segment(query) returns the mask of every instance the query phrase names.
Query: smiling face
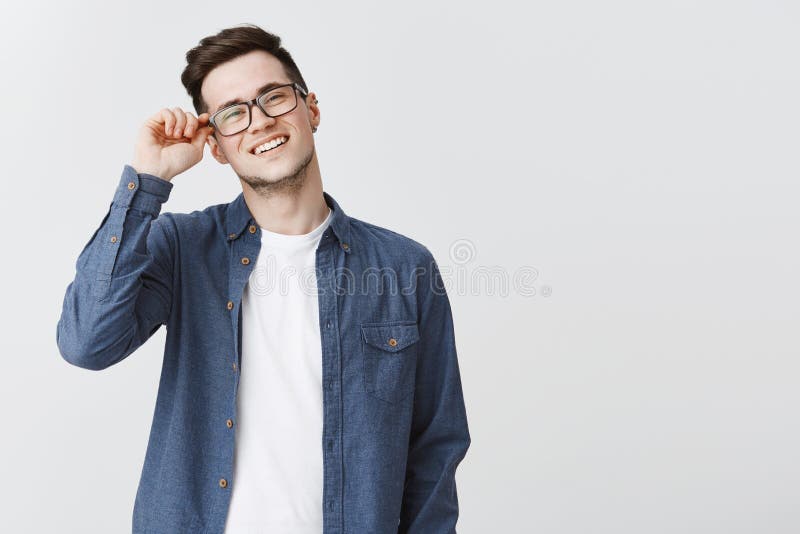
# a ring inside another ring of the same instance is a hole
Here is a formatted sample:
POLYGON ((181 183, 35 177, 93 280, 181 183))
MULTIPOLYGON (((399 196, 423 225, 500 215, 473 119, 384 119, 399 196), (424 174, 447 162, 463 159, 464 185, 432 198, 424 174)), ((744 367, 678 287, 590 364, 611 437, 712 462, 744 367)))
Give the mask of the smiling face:
MULTIPOLYGON (((316 168, 316 155, 312 128, 319 125, 319 109, 314 102, 316 95, 312 92, 305 97, 297 90, 297 107, 292 111, 278 117, 267 117, 256 105, 251 108, 252 120, 249 128, 237 134, 225 137, 218 134, 207 138, 213 157, 222 164, 230 164, 239 178, 255 190, 263 193, 290 189, 295 190, 302 186, 310 167, 316 168), (252 151, 277 135, 287 139, 283 145, 258 155, 252 151)), ((202 97, 212 115, 232 100, 239 102, 254 99, 259 93, 259 89, 269 83, 276 82, 282 84, 290 83, 281 63, 273 55, 261 50, 256 50, 222 64, 210 71, 203 81, 201 89, 202 97)))

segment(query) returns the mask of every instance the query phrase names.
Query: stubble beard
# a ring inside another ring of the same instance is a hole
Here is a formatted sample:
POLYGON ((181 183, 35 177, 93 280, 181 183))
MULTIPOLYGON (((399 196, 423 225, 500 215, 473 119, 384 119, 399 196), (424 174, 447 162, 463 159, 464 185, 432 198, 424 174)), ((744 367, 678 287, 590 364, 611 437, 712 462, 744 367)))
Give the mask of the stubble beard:
POLYGON ((277 195, 297 196, 305 183, 309 164, 313 158, 314 150, 313 145, 302 159, 298 161, 296 167, 280 178, 271 180, 260 176, 248 176, 238 175, 241 180, 247 184, 260 196, 264 198, 268 198, 277 195))

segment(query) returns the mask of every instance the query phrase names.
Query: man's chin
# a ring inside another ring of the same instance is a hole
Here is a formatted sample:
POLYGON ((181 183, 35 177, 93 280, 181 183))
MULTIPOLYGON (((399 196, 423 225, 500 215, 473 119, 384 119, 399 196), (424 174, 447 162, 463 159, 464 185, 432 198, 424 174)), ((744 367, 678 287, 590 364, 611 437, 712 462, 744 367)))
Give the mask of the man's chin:
POLYGON ((272 173, 245 175, 239 174, 240 180, 245 183, 253 190, 261 195, 282 194, 296 192, 300 190, 305 180, 305 172, 298 172, 296 173, 284 173, 276 174, 272 173))
POLYGON ((286 153, 273 161, 265 161, 263 165, 247 165, 251 167, 242 172, 236 172, 241 181, 247 184, 260 195, 266 196, 277 193, 282 194, 299 192, 306 180, 307 170, 314 156, 314 150, 310 149, 306 157, 300 159, 288 158, 286 153))
POLYGON ((261 186, 268 186, 272 184, 278 184, 290 180, 292 176, 280 175, 276 176, 267 174, 269 175, 241 175, 238 177, 252 187, 261 186))
POLYGON ((244 180, 249 183, 267 184, 272 183, 276 183, 281 181, 288 177, 289 173, 283 168, 284 166, 276 162, 270 163, 265 162, 260 165, 252 163, 245 168, 236 172, 240 179, 244 180))
POLYGON ((255 175, 245 176, 246 179, 255 183, 262 183, 266 184, 271 183, 276 183, 282 181, 288 177, 284 175, 260 174, 255 175))

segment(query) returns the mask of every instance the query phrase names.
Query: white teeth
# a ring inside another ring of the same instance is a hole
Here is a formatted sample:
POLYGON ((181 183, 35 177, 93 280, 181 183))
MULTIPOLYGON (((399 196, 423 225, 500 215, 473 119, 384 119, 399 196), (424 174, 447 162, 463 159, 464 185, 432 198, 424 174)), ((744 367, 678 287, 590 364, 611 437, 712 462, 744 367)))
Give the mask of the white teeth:
POLYGON ((286 142, 287 138, 285 137, 279 137, 270 142, 264 144, 259 146, 252 152, 256 155, 276 147, 277 146, 286 142))

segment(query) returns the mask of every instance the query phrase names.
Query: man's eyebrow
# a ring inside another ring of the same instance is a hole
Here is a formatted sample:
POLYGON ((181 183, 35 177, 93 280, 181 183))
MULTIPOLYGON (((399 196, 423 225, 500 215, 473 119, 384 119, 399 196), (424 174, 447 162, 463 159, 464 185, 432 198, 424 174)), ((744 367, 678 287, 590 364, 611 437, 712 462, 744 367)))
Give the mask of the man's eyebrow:
MULTIPOLYGON (((282 82, 274 81, 266 84, 259 88, 256 93, 259 95, 278 86, 285 85, 292 82, 282 82)), ((217 107, 214 113, 228 106, 242 102, 247 99, 241 98, 235 98, 229 100, 223 104, 217 107)))

